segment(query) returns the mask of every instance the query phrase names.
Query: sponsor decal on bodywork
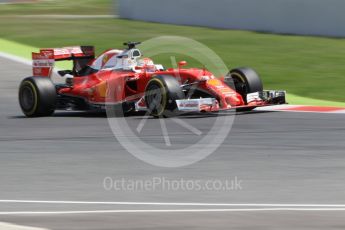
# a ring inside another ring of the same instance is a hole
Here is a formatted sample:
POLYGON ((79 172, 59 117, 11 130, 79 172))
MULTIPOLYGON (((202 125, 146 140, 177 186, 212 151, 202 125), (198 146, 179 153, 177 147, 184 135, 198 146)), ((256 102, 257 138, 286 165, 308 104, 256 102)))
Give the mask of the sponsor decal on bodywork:
POLYGON ((176 100, 176 103, 179 111, 198 111, 205 110, 205 108, 210 108, 208 109, 209 111, 212 106, 216 106, 216 99, 212 98, 204 98, 200 99, 194 99, 180 100, 176 100))

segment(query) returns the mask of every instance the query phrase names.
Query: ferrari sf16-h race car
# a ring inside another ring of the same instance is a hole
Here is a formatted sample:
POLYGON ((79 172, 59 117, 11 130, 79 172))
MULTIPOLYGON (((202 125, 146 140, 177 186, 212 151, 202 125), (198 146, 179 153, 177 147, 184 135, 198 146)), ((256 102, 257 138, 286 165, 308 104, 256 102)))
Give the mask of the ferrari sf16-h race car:
POLYGON ((37 53, 32 53, 33 61, 33 76, 24 79, 21 83, 19 91, 19 100, 22 111, 28 117, 49 116, 53 114, 55 110, 81 110, 86 111, 103 110, 109 107, 118 108, 125 114, 141 111, 145 111, 155 117, 166 117, 186 112, 215 112, 225 110, 232 110, 250 111, 257 107, 273 105, 286 103, 284 91, 269 90, 264 92, 262 82, 258 74, 250 68, 237 68, 232 70, 225 76, 217 78, 212 73, 205 69, 189 68, 182 68, 187 64, 184 60, 178 63, 178 68, 165 69, 162 65, 156 64, 149 58, 143 58, 141 53, 137 46, 137 42, 124 43, 126 48, 122 50, 110 49, 95 58, 94 46, 86 46, 42 49, 37 53), (59 75, 67 77, 64 84, 54 84, 51 79, 55 61, 73 60, 73 70, 58 70, 59 75))

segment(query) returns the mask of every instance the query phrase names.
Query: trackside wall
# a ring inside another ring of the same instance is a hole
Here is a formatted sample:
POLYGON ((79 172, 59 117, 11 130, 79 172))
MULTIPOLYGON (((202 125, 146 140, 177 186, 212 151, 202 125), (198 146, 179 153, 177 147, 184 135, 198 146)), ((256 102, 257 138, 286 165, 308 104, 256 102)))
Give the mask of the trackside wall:
POLYGON ((119 16, 123 18, 156 22, 175 24, 201 26, 220 28, 246 30, 290 34, 313 35, 345 37, 345 0, 119 0, 119 16))

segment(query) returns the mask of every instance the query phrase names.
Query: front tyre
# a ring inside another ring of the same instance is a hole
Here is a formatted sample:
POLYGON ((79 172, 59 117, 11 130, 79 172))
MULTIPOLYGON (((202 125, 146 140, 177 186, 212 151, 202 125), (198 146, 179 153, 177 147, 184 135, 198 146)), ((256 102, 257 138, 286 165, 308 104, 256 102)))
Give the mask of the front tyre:
POLYGON ((186 98, 177 79, 172 76, 164 75, 160 76, 156 76, 151 79, 148 83, 145 92, 145 101, 150 114, 155 117, 166 117, 175 116, 177 107, 176 100, 177 100, 186 98))
POLYGON ((28 117, 36 117, 49 116, 53 114, 55 110, 56 106, 56 99, 57 95, 55 86, 50 78, 44 77, 29 77, 24 79, 21 83, 19 90, 19 100, 20 106, 24 114, 28 117))
MULTIPOLYGON (((262 92, 263 90, 263 85, 260 77, 253 69, 245 67, 241 67, 243 68, 238 68, 231 70, 225 79, 225 83, 238 92, 242 96, 243 100, 247 103, 247 95, 251 93, 262 92)), ((243 108, 237 110, 239 111, 250 111, 254 109, 256 107, 247 107, 249 108, 243 108)))

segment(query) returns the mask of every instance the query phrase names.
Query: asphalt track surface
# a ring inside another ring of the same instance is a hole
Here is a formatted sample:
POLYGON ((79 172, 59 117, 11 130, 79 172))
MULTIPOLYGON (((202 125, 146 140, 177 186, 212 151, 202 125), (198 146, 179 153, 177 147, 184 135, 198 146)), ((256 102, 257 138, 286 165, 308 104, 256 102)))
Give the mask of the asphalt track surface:
MULTIPOLYGON (((72 204, 0 202, 0 213, 17 212, 29 212, 24 214, 0 215, 0 222, 5 222, 58 230, 119 229, 295 229, 345 229, 345 211, 287 210, 254 211, 258 206, 246 206, 248 210, 236 211, 237 207, 170 205, 144 205, 139 202, 151 202, 241 204, 261 203, 266 205, 271 204, 345 204, 345 116, 341 114, 330 114, 274 112, 228 115, 234 117, 234 123, 231 131, 219 148, 210 156, 197 163, 188 166, 176 168, 165 168, 153 166, 143 162, 127 152, 114 136, 104 114, 91 114, 58 112, 54 117, 29 119, 23 117, 17 103, 17 90, 20 80, 31 73, 30 67, 19 63, 0 58, 0 191, 0 200, 92 201, 119 202, 138 202, 134 204, 72 204), (166 190, 108 191, 103 187, 104 177, 123 178, 134 180, 150 180, 155 177, 166 178, 170 180, 225 180, 237 178, 241 181, 241 189, 225 191, 166 190), (108 210, 145 210, 141 212, 52 214, 40 213, 27 215, 31 212, 66 211, 82 211, 108 210), (206 209, 234 208, 234 211, 214 212, 206 209), (179 212, 148 211, 157 209, 174 210, 179 212), (181 213, 181 209, 191 211, 181 213), (205 210, 200 212, 189 209, 205 210)), ((169 120, 165 120, 172 144, 180 142, 184 144, 197 141, 191 132, 182 129, 169 120)), ((159 121, 155 119, 147 119, 147 126, 143 140, 158 146, 164 142, 159 121)), ((217 117, 187 117, 178 118, 206 133, 217 117)), ((142 118, 141 116, 125 118, 134 128, 142 118)), ((209 143, 202 143, 201 148, 205 147, 209 143)))

